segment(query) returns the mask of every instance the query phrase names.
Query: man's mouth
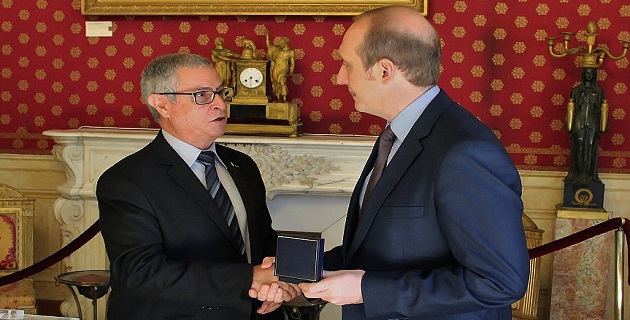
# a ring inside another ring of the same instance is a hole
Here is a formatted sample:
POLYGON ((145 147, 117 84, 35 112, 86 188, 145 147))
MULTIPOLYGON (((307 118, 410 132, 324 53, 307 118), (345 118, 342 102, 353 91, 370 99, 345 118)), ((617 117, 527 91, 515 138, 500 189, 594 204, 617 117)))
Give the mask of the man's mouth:
POLYGON ((214 122, 220 122, 225 120, 227 118, 223 116, 219 117, 218 117, 211 121, 214 122))

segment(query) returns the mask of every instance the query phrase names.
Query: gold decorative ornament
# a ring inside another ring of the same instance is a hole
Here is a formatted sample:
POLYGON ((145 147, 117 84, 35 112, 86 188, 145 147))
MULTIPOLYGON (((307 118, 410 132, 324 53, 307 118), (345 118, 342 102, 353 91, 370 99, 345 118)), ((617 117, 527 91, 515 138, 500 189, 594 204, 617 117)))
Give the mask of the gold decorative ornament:
POLYGON ((590 189, 586 188, 580 188, 575 192, 574 196, 575 204, 582 206, 589 206, 591 203, 594 197, 593 193, 590 189))
POLYGON ((270 101, 267 92, 269 77, 269 61, 265 60, 239 58, 233 61, 235 72, 235 88, 236 90, 234 98, 232 100, 233 103, 239 103, 264 104, 270 101))
POLYGON ((213 61, 215 68, 219 73, 222 79, 222 84, 225 86, 234 86, 232 74, 234 73, 232 60, 240 57, 239 54, 229 49, 224 47, 224 39, 218 36, 215 40, 215 48, 212 50, 211 59, 213 61))
POLYGON ((594 21, 588 21, 586 29, 586 40, 587 46, 580 46, 572 48, 569 48, 569 42, 574 33, 566 32, 560 32, 563 36, 563 50, 558 53, 554 52, 554 45, 556 38, 547 38, 549 52, 552 57, 559 58, 572 54, 580 54, 582 59, 580 66, 584 68, 596 68, 600 67, 603 61, 606 56, 614 60, 620 60, 626 56, 630 42, 621 39, 623 50, 619 56, 612 55, 610 51, 604 47, 599 46, 594 48, 595 44, 597 25, 594 21))
POLYGON ((271 43, 268 32, 265 32, 267 51, 267 58, 270 62, 270 71, 272 90, 278 102, 286 102, 288 91, 287 84, 289 75, 293 73, 295 65, 295 53, 293 49, 289 48, 290 39, 287 37, 281 37, 279 46, 271 43))
MULTIPOLYGON (((273 90, 274 82, 271 77, 272 73, 272 66, 276 66, 278 62, 256 56, 256 45, 252 40, 243 39, 244 47, 239 57, 231 61, 233 73, 231 79, 224 79, 224 83, 233 83, 235 87, 235 94, 232 100, 228 102, 228 121, 226 133, 241 134, 254 134, 277 135, 296 137, 303 133, 299 106, 295 103, 286 102, 286 87, 283 91, 285 100, 272 101, 270 94, 273 90)), ((290 72, 294 71, 291 66, 290 72)))

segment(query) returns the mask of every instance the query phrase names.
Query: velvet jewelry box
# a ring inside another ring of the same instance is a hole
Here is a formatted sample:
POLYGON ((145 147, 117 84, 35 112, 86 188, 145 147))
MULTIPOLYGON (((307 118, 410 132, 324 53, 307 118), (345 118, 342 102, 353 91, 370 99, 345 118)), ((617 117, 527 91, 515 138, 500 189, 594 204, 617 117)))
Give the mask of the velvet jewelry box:
POLYGON ((321 280, 323 267, 324 239, 319 238, 282 235, 278 235, 277 244, 275 270, 275 274, 281 281, 293 283, 308 282, 316 282, 321 280))

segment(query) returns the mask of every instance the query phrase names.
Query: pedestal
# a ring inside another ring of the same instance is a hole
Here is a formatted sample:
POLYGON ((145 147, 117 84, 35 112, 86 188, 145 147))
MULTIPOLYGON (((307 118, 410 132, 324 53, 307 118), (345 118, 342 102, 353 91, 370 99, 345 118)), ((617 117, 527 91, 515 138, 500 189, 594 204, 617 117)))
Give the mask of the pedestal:
MULTIPOLYGON (((605 233, 555 252, 554 252, 551 302, 550 307, 550 319, 576 320, 587 319, 605 319, 606 307, 606 291, 609 268, 610 255, 613 249, 613 233, 605 233)), ((557 204, 556 209, 557 218, 555 232, 555 239, 559 239, 603 222, 610 218, 610 214, 603 209, 591 209, 569 208, 557 204)))
POLYGON ((571 181, 570 182, 564 181, 563 200, 562 206, 566 208, 597 209, 603 209, 605 185, 601 182, 596 182, 582 183, 571 181))
POLYGON ((299 296, 294 299, 288 302, 283 303, 281 307, 283 312, 284 318, 286 320, 319 320, 319 316, 323 308, 326 306, 327 302, 320 299, 316 299, 308 300, 302 296, 299 296))

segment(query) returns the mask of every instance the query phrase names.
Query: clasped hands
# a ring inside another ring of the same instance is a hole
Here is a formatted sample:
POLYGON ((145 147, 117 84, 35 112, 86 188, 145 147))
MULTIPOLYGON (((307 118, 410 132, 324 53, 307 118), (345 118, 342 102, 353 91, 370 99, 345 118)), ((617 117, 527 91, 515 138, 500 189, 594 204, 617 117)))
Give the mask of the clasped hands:
POLYGON ((362 278, 365 273, 365 270, 353 270, 323 271, 323 279, 315 283, 301 283, 297 285, 279 281, 274 275, 272 266, 275 264, 275 257, 266 257, 260 265, 254 267, 254 279, 251 287, 249 291, 249 296, 263 302, 262 306, 257 310, 258 313, 263 314, 273 311, 279 307, 283 301, 288 302, 303 293, 306 298, 319 298, 337 305, 358 304, 363 303, 363 299, 361 287, 362 278))
POLYGON ((301 290, 298 285, 293 284, 280 281, 274 274, 273 266, 275 262, 275 257, 266 257, 261 264, 254 267, 253 270, 253 279, 251 288, 249 290, 249 296, 263 302, 261 306, 257 311, 260 314, 265 314, 273 311, 280 307, 283 301, 287 302, 301 294, 301 290))

